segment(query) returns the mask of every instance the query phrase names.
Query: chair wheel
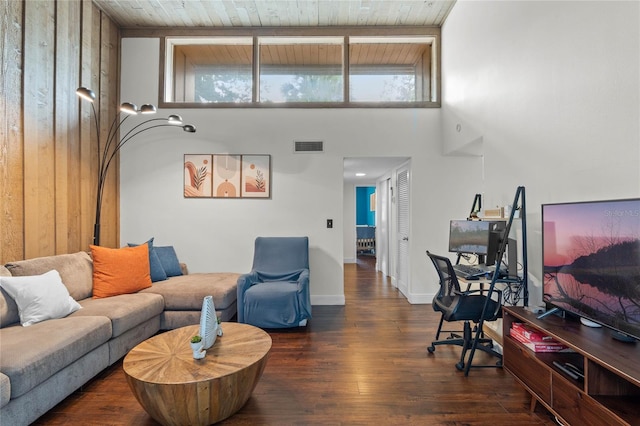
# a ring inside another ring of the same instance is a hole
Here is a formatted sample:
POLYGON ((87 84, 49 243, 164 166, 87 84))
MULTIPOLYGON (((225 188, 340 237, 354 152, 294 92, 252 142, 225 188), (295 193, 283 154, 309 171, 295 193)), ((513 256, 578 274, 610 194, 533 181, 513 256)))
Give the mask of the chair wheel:
POLYGON ((457 370, 462 371, 464 370, 464 364, 463 362, 459 362, 455 365, 457 369, 457 370))
POLYGON ((435 347, 433 346, 429 346, 427 349, 430 354, 433 354, 435 350, 435 347))

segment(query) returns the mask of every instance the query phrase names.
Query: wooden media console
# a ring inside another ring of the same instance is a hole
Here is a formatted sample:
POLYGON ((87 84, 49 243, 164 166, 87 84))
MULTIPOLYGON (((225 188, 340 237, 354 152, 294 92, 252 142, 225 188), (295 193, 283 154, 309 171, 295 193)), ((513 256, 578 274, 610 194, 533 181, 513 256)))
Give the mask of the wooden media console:
POLYGON ((620 342, 612 338, 608 328, 590 328, 582 325, 578 321, 551 315, 539 320, 536 315, 522 307, 503 307, 503 365, 526 389, 532 396, 531 410, 539 402, 554 414, 564 425, 604 425, 640 425, 640 344, 620 342), (553 338, 569 347, 572 352, 534 352, 509 335, 513 322, 520 322, 553 338), (584 377, 560 370, 567 363, 577 366, 584 377))

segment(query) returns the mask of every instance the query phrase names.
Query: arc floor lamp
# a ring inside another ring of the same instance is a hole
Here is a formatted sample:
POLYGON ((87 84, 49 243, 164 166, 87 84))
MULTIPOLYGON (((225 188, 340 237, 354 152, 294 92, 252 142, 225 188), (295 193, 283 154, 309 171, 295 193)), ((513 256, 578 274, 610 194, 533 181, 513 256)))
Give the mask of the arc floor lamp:
POLYGON ((179 115, 170 115, 166 118, 156 118, 148 119, 134 126, 122 136, 118 138, 120 127, 131 115, 143 114, 144 115, 156 113, 156 106, 149 104, 142 105, 139 110, 136 105, 129 102, 121 103, 120 112, 127 114, 120 120, 120 114, 117 114, 110 126, 104 146, 102 146, 100 139, 100 126, 99 119, 94 106, 96 95, 92 90, 85 87, 79 87, 76 91, 77 96, 90 102, 92 107, 96 130, 98 149, 98 174, 93 244, 100 245, 101 208, 106 177, 110 166, 117 153, 126 143, 139 134, 158 127, 175 127, 189 133, 195 133, 196 129, 193 125, 183 124, 182 119, 179 115))

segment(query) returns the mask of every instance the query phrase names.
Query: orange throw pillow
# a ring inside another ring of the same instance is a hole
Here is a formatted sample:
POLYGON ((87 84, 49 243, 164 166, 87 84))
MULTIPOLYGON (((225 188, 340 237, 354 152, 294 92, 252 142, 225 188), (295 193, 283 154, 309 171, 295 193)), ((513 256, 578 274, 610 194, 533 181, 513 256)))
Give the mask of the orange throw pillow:
POLYGON ((152 286, 150 275, 148 244, 143 244, 139 246, 115 249, 90 245, 93 261, 93 298, 103 298, 123 294, 134 293, 142 289, 152 286))

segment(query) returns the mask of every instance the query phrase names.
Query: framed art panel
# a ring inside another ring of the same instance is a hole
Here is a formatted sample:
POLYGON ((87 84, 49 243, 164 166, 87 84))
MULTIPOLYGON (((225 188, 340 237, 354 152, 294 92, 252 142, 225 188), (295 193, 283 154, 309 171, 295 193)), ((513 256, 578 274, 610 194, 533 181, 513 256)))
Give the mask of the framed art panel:
POLYGON ((213 186, 212 197, 219 197, 236 198, 240 197, 241 173, 241 155, 217 155, 213 154, 213 186))
POLYGON ((184 198, 199 198, 212 196, 212 172, 211 168, 212 162, 212 155, 208 154, 204 155, 200 154, 184 154, 184 198))
POLYGON ((242 167, 241 192, 241 197, 246 198, 271 198, 271 155, 241 155, 242 167))

